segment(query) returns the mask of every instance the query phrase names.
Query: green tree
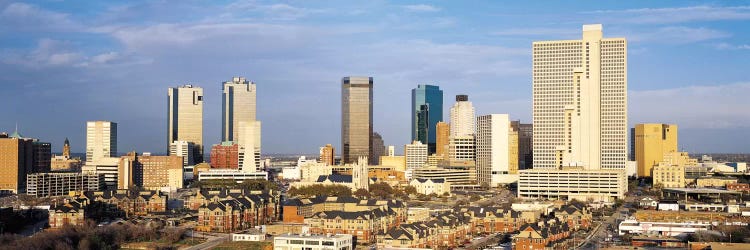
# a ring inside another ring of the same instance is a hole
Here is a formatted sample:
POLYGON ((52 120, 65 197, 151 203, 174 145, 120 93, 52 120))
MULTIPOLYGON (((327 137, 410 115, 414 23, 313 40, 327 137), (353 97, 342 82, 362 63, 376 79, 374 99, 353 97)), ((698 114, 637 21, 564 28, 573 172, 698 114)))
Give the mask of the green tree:
POLYGON ((370 193, 365 189, 358 189, 358 190, 354 192, 354 196, 361 197, 369 197, 370 195, 370 193))
POLYGON ((404 188, 404 192, 409 195, 412 195, 417 194, 417 189, 413 186, 407 186, 404 188))

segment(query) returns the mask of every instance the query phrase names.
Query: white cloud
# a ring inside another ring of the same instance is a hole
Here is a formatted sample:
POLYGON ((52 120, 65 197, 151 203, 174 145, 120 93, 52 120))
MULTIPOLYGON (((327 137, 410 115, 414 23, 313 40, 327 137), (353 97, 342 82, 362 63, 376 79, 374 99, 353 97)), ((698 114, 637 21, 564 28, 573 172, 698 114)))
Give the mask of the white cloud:
POLYGON ((424 4, 418 4, 414 5, 405 5, 401 7, 409 11, 420 12, 436 12, 441 10, 441 8, 435 6, 424 4))
POLYGON ((750 45, 748 44, 738 44, 738 45, 726 43, 719 43, 715 45, 716 48, 720 50, 750 50, 750 45))
POLYGON ((670 26, 658 28, 652 31, 638 32, 628 32, 625 36, 629 41, 646 42, 654 42, 666 44, 684 44, 731 37, 730 33, 714 29, 699 27, 701 28, 696 28, 680 26, 670 26))
POLYGON ((568 28, 512 28, 493 32, 489 33, 493 35, 504 36, 548 36, 552 37, 563 36, 580 36, 580 30, 576 29, 568 28))
POLYGON ((737 20, 746 20, 750 19, 750 6, 736 6, 732 7, 716 6, 691 6, 687 7, 665 8, 648 8, 617 10, 601 10, 583 13, 602 15, 615 20, 631 23, 646 24, 657 24, 678 23, 704 21, 737 20))
POLYGON ((4 23, 0 26, 0 30, 21 30, 28 31, 32 30, 53 31, 71 31, 79 29, 83 27, 71 20, 69 14, 60 13, 43 9, 36 6, 24 3, 11 3, 4 8, 0 13, 0 23, 4 23))
POLYGON ((750 93, 750 83, 737 83, 733 84, 706 86, 692 86, 658 90, 629 91, 629 111, 631 124, 651 122, 664 123, 675 123, 684 128, 703 128, 707 129, 724 128, 750 128, 750 111, 747 107, 747 93, 750 93))

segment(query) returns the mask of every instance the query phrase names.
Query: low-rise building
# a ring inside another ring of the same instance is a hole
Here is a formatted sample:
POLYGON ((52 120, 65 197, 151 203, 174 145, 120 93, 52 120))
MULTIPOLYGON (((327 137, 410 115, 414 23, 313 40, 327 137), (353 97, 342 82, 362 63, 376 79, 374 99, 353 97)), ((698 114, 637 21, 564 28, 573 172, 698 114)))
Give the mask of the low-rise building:
POLYGON ((198 224, 195 228, 200 231, 223 232, 223 233, 249 229, 258 226, 267 224, 276 221, 275 212, 276 214, 276 207, 273 199, 268 194, 251 194, 214 201, 210 201, 206 204, 199 207, 198 212, 198 224))
POLYGON ((429 195, 431 194, 442 195, 446 193, 450 195, 451 184, 445 181, 445 179, 432 179, 414 178, 410 181, 409 185, 415 188, 419 194, 429 195))
POLYGON ((696 186, 699 187, 725 187, 729 184, 735 184, 738 182, 737 178, 725 176, 705 176, 697 178, 696 182, 696 186))
POLYGON ((661 211, 679 211, 679 205, 677 201, 678 200, 674 200, 664 199, 660 201, 659 201, 657 209, 661 211))
POLYGON ((72 226, 79 226, 84 225, 85 221, 85 213, 84 206, 81 201, 73 200, 67 200, 62 203, 54 205, 50 207, 48 215, 48 222, 51 229, 57 229, 67 225, 72 226))
POLYGON ((354 240, 352 235, 348 234, 338 234, 314 235, 288 234, 275 236, 273 240, 274 246, 274 250, 295 250, 299 249, 314 250, 326 250, 330 249, 343 250, 354 250, 354 240))
POLYGON ((750 192, 750 184, 746 183, 729 183, 726 185, 726 189, 728 190, 746 192, 750 192))
POLYGON ((428 221, 404 224, 395 227, 390 229, 383 234, 377 235, 377 245, 378 249, 390 249, 394 248, 401 249, 427 248, 434 249, 456 247, 464 241, 469 239, 471 229, 470 220, 464 213, 455 211, 440 214, 428 221))
POLYGON ((408 223, 421 222, 428 221, 431 217, 429 208, 421 207, 411 207, 407 209, 407 218, 406 222, 408 223))
POLYGON ((29 174, 26 176, 27 190, 27 195, 33 195, 37 197, 44 197, 68 195, 72 191, 96 191, 103 190, 105 187, 104 175, 89 173, 71 173, 63 172, 57 173, 53 172, 51 173, 39 173, 29 174))
POLYGON ((101 213, 107 214, 114 217, 123 217, 127 218, 135 215, 142 216, 157 212, 166 212, 167 196, 158 191, 142 191, 120 190, 106 190, 104 191, 91 191, 83 192, 82 198, 86 198, 86 204, 101 213))
POLYGON ((554 220, 537 223, 528 224, 522 227, 519 232, 513 236, 514 249, 567 249, 574 246, 567 241, 566 240, 572 231, 569 227, 567 223, 561 223, 554 220))
POLYGON ((469 207, 461 211, 465 211, 471 222, 471 231, 474 233, 504 233, 513 232, 519 230, 521 226, 527 223, 532 222, 531 218, 525 219, 522 216, 522 212, 495 207, 469 207))
POLYGON ((643 209, 656 209, 658 206, 658 201, 655 199, 651 197, 643 197, 639 202, 639 207, 643 209))
POLYGON ((519 171, 520 176, 518 184, 518 197, 530 199, 562 199, 564 198, 582 201, 594 200, 595 201, 608 201, 616 199, 624 199, 628 186, 624 170, 588 170, 578 167, 570 167, 572 168, 554 169, 528 169, 519 171))
POLYGON ((231 240, 234 241, 252 241, 256 242, 261 241, 265 241, 266 239, 266 235, 259 230, 255 229, 256 230, 251 230, 244 232, 236 233, 232 233, 231 236, 231 240))
POLYGON ((310 225, 310 232, 314 234, 350 234, 355 237, 357 244, 361 244, 366 245, 375 241, 375 235, 379 232, 384 232, 400 224, 395 212, 391 209, 376 208, 376 209, 361 211, 329 211, 317 212, 310 217, 305 219, 305 223, 310 225))

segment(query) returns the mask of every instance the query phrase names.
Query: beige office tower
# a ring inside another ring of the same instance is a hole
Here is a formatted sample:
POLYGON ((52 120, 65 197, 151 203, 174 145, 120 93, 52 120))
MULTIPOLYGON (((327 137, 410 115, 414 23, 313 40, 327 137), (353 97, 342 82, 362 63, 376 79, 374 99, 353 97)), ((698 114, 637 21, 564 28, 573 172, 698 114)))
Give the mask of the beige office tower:
POLYGON ((468 95, 456 95, 456 103, 451 107, 450 112, 450 137, 473 136, 476 128, 475 121, 476 121, 475 110, 472 104, 468 99, 468 95))
POLYGON ((87 121, 86 144, 86 165, 96 165, 107 158, 113 157, 117 157, 117 123, 106 121, 87 121))
POLYGON ((238 135, 239 155, 239 169, 244 172, 263 172, 263 167, 261 164, 261 121, 257 121, 243 122, 245 121, 239 123, 239 128, 240 134, 238 135))
MULTIPOLYGON (((178 141, 183 141, 193 143, 193 148, 192 156, 194 161, 198 163, 203 162, 203 89, 192 85, 184 85, 182 86, 168 89, 168 137, 167 146, 169 150, 173 142, 178 141)), ((169 151, 171 156, 171 150, 169 151)))
POLYGON ((240 132, 239 127, 240 122, 247 122, 256 121, 256 84, 247 80, 243 77, 234 77, 231 81, 223 82, 222 109, 222 141, 238 141, 237 137, 240 132))
POLYGON ((658 164, 664 160, 664 156, 669 153, 677 152, 678 148, 678 129, 677 125, 663 124, 637 124, 635 127, 635 157, 637 164, 637 173, 638 177, 651 177, 654 165, 658 164))
POLYGON ((413 170, 418 168, 425 167, 428 159, 428 145, 422 143, 418 139, 409 144, 405 145, 404 147, 406 166, 407 170, 413 170))
POLYGON ((552 169, 568 166, 578 166, 588 170, 607 169, 624 169, 627 158, 627 43, 624 38, 602 38, 602 25, 583 25, 583 40, 542 41, 533 43, 533 165, 535 169, 543 168, 552 169))
POLYGON ((330 144, 326 144, 325 146, 320 148, 320 153, 319 162, 330 166, 335 164, 335 148, 330 144))
POLYGON ((372 90, 373 86, 373 77, 344 77, 342 80, 342 127, 342 161, 344 164, 353 163, 361 157, 368 157, 368 159, 373 157, 372 143, 373 127, 373 108, 372 104, 373 96, 372 90))
POLYGON ((448 123, 442 122, 438 122, 436 126, 436 155, 447 159, 448 153, 448 146, 450 139, 450 127, 448 123))
POLYGON ((518 131, 512 126, 508 114, 492 114, 477 117, 476 146, 476 166, 478 183, 482 184, 486 184, 492 187, 509 184, 518 180, 518 131))

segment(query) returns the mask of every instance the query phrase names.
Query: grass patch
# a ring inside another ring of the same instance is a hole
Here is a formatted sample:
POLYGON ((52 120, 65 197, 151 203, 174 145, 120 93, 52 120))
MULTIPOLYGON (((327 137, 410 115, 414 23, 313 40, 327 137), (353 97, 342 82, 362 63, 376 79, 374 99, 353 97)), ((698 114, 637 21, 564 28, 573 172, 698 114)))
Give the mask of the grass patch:
POLYGON ((265 250, 272 250, 273 246, 271 242, 259 242, 237 241, 228 241, 216 246, 211 250, 238 250, 236 249, 245 250, 256 250, 260 249, 265 250))

